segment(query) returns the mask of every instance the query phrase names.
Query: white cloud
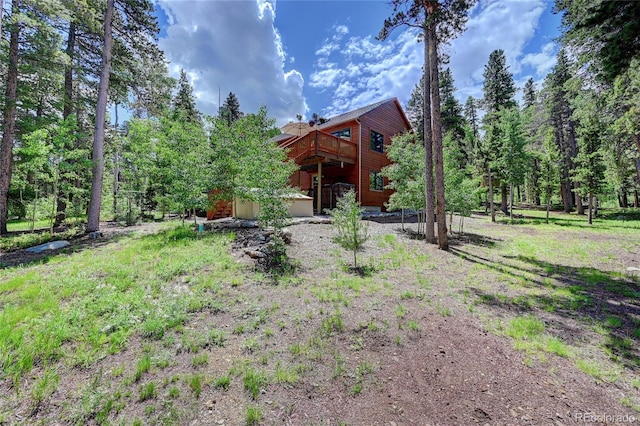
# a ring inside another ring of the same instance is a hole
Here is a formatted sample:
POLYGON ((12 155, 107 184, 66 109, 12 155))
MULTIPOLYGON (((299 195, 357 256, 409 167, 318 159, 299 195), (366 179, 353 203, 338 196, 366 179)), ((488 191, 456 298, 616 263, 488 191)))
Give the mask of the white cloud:
POLYGON ((310 77, 310 86, 326 91, 332 91, 332 103, 322 110, 322 114, 328 117, 388 98, 398 97, 402 103, 406 103, 413 87, 420 78, 422 60, 420 56, 422 51, 416 41, 416 34, 412 31, 406 31, 398 34, 397 38, 382 43, 374 40, 371 36, 361 37, 354 36, 340 43, 339 47, 333 51, 332 62, 328 61, 326 55, 317 53, 317 58, 315 64, 316 70, 310 77))
POLYGON ((255 112, 263 104, 269 108, 269 113, 281 124, 297 114, 303 114, 308 110, 303 93, 304 78, 297 70, 285 70, 286 56, 279 33, 274 27, 275 11, 275 1, 265 0, 243 1, 185 1, 157 0, 168 17, 167 36, 159 40, 159 44, 172 64, 170 68, 175 76, 180 67, 187 71, 197 96, 198 107, 207 114, 216 114, 218 110, 218 91, 220 87, 223 102, 230 91, 235 93, 244 112, 255 112))
POLYGON ((457 86, 459 99, 464 102, 468 96, 482 97, 483 70, 491 52, 497 49, 503 49, 511 72, 518 75, 522 70, 521 61, 524 49, 534 36, 541 16, 547 6, 547 2, 543 0, 521 0, 517 1, 481 0, 473 12, 468 22, 466 31, 458 38, 452 41, 451 46, 447 49, 451 56, 450 66, 457 86))
MULTIPOLYGON (((398 97, 401 103, 405 106, 415 85, 420 79, 423 61, 423 44, 417 42, 417 32, 413 29, 398 29, 395 36, 382 43, 369 36, 344 38, 340 35, 326 40, 324 46, 316 52, 315 72, 310 76, 310 86, 333 94, 333 103, 322 111, 324 116, 330 116, 390 97, 398 97)), ((491 52, 496 49, 504 49, 510 69, 519 83, 524 66, 534 68, 538 76, 545 74, 554 64, 554 43, 548 43, 541 48, 541 52, 524 55, 524 51, 535 35, 542 14, 547 6, 546 0, 521 0, 515 1, 493 0, 482 0, 473 9, 465 32, 450 45, 442 46, 450 55, 452 61, 448 65, 452 70, 460 101, 464 102, 468 96, 482 97, 483 70, 491 52)))
POLYGON ((539 77, 545 76, 556 64, 556 44, 552 42, 544 45, 541 52, 537 53, 531 53, 524 56, 522 60, 522 64, 530 65, 536 69, 536 75, 539 77))

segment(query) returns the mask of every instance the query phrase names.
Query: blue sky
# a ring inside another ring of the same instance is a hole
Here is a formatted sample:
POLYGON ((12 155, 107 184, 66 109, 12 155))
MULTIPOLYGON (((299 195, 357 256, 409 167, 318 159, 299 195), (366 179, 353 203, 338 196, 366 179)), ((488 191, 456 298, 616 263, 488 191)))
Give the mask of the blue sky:
MULTIPOLYGON (((422 62, 422 45, 416 41, 416 31, 399 27, 385 43, 375 39, 385 19, 393 13, 387 1, 357 0, 156 0, 161 29, 160 44, 170 62, 170 72, 177 77, 180 68, 185 69, 194 88, 199 108, 206 114, 216 114, 218 107, 218 92, 220 87, 223 102, 230 91, 235 93, 244 112, 254 112, 263 103, 281 126, 301 113, 306 119, 315 113, 328 117, 390 97, 397 97, 404 106, 420 77, 422 62)), ((503 49, 517 85, 521 88, 530 76, 539 84, 555 63, 560 17, 551 13, 552 2, 544 0, 480 0, 473 10, 465 32, 445 48, 451 57, 450 64, 458 91, 457 96, 463 102, 470 96, 482 97, 482 69, 493 49, 503 49)))

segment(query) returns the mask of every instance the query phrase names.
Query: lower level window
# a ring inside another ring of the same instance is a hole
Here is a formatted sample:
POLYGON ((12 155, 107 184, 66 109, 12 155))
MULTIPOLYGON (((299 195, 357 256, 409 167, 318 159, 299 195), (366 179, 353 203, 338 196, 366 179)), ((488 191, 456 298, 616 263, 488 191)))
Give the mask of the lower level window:
POLYGON ((383 191, 384 187, 384 179, 382 174, 378 171, 370 171, 370 177, 369 181, 370 185, 370 190, 375 191, 383 191))

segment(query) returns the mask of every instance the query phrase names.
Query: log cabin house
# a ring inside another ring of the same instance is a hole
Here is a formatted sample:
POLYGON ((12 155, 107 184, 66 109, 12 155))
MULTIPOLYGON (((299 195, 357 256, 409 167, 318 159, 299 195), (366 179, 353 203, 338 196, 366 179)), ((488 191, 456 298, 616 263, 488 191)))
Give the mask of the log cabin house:
MULTIPOLYGON (((397 98, 390 98, 325 120, 321 123, 292 122, 282 127, 283 133, 274 137, 279 146, 288 150, 288 157, 294 160, 300 167, 290 178, 290 184, 313 198, 314 213, 318 214, 335 207, 337 198, 350 189, 355 189, 357 199, 366 211, 386 211, 386 204, 392 191, 384 188, 388 182, 380 173, 383 167, 391 163, 386 154, 386 146, 390 144, 393 136, 411 130, 411 126, 397 98)), ((232 202, 220 202, 215 208, 208 211, 207 216, 209 220, 232 215, 232 202)))
POLYGON ((320 123, 289 123, 282 128, 283 133, 274 138, 281 147, 288 150, 288 156, 296 162, 300 168, 290 179, 291 185, 314 198, 314 209, 317 214, 335 207, 337 198, 350 189, 355 189, 357 199, 366 211, 386 211, 385 204, 393 191, 385 188, 386 180, 380 173, 382 168, 391 163, 386 155, 386 146, 390 144, 393 136, 411 130, 411 126, 397 98, 391 98, 328 119, 320 123))

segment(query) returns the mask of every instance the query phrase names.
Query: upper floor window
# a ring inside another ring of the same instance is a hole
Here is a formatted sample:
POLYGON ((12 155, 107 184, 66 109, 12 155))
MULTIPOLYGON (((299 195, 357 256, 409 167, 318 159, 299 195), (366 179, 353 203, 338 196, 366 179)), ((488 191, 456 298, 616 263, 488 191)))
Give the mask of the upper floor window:
POLYGON ((382 153, 384 152, 384 136, 381 134, 377 132, 372 130, 370 134, 370 149, 377 152, 382 153))
POLYGON ((351 139, 350 132, 350 128, 346 128, 348 129, 343 129, 338 131, 332 132, 332 135, 337 137, 349 140, 351 139))

